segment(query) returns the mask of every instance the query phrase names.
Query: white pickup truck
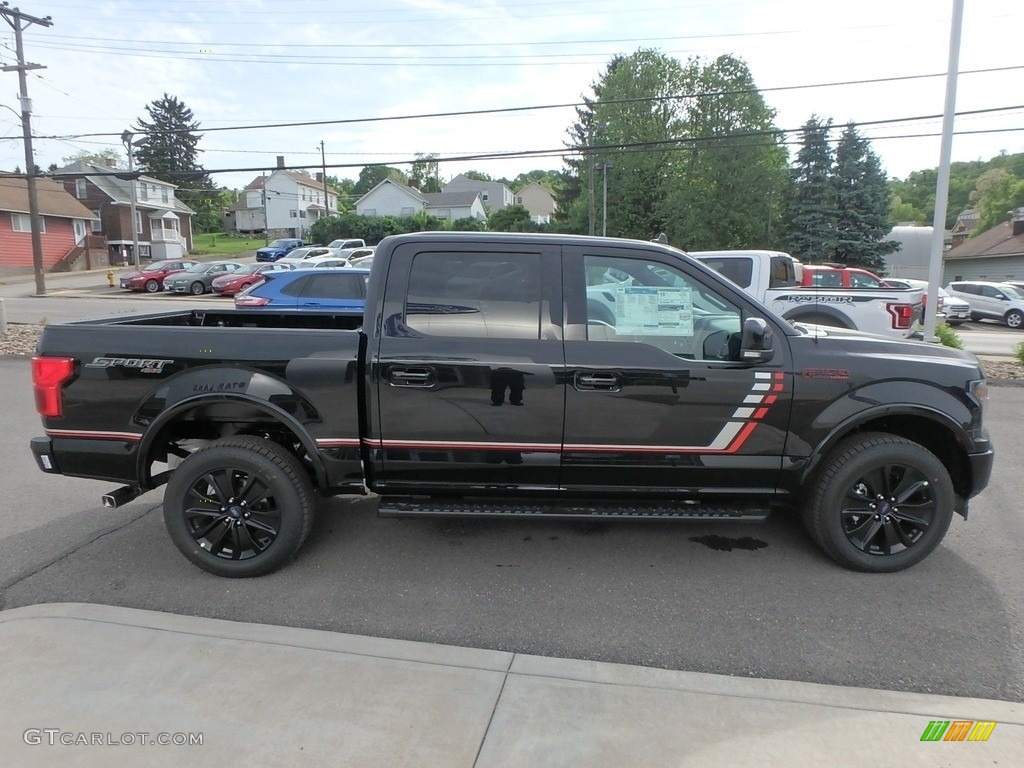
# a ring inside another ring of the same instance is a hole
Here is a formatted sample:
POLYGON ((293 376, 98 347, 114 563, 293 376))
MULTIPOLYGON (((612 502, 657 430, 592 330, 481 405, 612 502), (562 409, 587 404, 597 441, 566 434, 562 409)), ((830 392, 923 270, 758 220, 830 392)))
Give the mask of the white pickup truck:
POLYGON ((732 251, 691 251, 687 253, 734 282, 785 319, 809 324, 834 326, 888 336, 911 337, 921 314, 924 292, 918 289, 800 287, 799 270, 803 267, 795 258, 783 252, 763 250, 736 250, 732 251))

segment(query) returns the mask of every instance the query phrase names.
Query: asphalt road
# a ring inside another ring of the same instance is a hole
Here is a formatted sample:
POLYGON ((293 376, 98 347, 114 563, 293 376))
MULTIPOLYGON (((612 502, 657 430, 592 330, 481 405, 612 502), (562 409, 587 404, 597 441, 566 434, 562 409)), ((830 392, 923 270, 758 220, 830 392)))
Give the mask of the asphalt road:
POLYGON ((1024 701, 1024 590, 1019 559, 1024 543, 1022 455, 1018 435, 1024 425, 1024 388, 993 388, 989 422, 999 452, 991 485, 972 505, 969 522, 957 517, 942 547, 919 566, 903 573, 873 576, 843 571, 819 553, 795 521, 780 516, 763 525, 513 521, 445 521, 377 519, 373 498, 324 500, 315 530, 298 558, 282 571, 256 580, 226 580, 204 574, 179 555, 163 530, 160 489, 119 510, 104 510, 98 502, 106 484, 46 475, 37 470, 26 445, 41 429, 32 409, 26 360, 0 360, 0 389, 8 394, 0 452, 5 491, 0 523, 0 607, 59 601, 95 602, 178 613, 554 656, 562 656, 705 672, 1024 701))

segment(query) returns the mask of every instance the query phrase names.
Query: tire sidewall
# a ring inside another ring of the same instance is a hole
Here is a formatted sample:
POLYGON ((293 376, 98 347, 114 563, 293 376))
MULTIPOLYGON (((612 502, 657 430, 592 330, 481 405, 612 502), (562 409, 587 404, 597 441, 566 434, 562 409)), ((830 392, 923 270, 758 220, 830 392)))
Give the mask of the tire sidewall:
POLYGON ((905 569, 921 561, 939 546, 951 522, 955 495, 947 470, 936 457, 920 445, 902 439, 884 436, 847 446, 847 450, 840 450, 822 473, 812 498, 809 524, 816 528, 812 535, 831 557, 844 566, 862 571, 884 573, 905 569), (938 507, 933 520, 924 536, 910 548, 893 555, 871 555, 860 550, 850 542, 842 528, 840 510, 847 490, 870 469, 883 463, 907 465, 928 476, 938 507))
POLYGON ((197 281, 192 283, 190 287, 190 291, 192 295, 203 295, 206 291, 205 286, 201 282, 197 281))
POLYGON ((144 288, 146 292, 151 293, 156 293, 160 291, 161 287, 158 281, 154 279, 150 279, 146 281, 144 288))
POLYGON ((189 457, 174 471, 166 487, 164 499, 164 521, 173 543, 191 562, 206 571, 219 576, 242 578, 264 575, 284 566, 297 553, 311 525, 305 516, 311 515, 312 492, 309 480, 296 459, 265 439, 248 441, 227 440, 212 444, 189 457), (186 496, 194 483, 205 473, 222 468, 235 468, 257 474, 272 490, 281 512, 281 522, 277 537, 265 551, 250 559, 235 561, 218 557, 203 549, 190 533, 184 513, 186 496), (274 447, 269 454, 255 450, 262 443, 274 447))
POLYGON ((1015 329, 1020 329, 1024 324, 1024 314, 1017 310, 1012 310, 1005 316, 1005 324, 1009 327, 1015 329))

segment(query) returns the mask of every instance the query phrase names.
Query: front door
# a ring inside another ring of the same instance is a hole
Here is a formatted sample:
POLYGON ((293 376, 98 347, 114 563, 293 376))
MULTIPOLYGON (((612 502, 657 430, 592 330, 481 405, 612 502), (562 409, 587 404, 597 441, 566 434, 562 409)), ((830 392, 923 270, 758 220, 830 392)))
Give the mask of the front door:
POLYGON ((368 428, 375 484, 391 492, 444 493, 499 495, 503 492, 550 494, 558 489, 564 406, 564 363, 561 327, 561 277, 557 251, 538 244, 512 245, 489 243, 431 245, 427 242, 398 245, 390 260, 382 315, 375 333, 378 352, 371 356, 370 388, 375 393, 368 428))
POLYGON ((792 386, 783 334, 776 334, 778 350, 769 364, 747 364, 739 360, 741 322, 757 308, 732 292, 720 289, 686 262, 628 246, 567 247, 563 276, 568 304, 566 331, 566 407, 562 484, 566 491, 587 494, 609 490, 625 494, 665 495, 677 499, 712 493, 773 492, 777 483, 789 417, 792 386))

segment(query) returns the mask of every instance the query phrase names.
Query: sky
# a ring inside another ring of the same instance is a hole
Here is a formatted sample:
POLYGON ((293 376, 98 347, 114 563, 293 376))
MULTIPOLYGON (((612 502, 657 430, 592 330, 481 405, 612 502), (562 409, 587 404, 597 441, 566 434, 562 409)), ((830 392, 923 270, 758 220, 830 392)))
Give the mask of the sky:
MULTIPOLYGON (((508 178, 533 169, 563 169, 561 158, 575 109, 613 56, 650 48, 683 61, 729 54, 745 61, 781 129, 797 129, 813 115, 859 126, 891 177, 939 166, 941 121, 945 100, 953 0, 653 0, 374 0, 117 0, 19 0, 21 12, 52 19, 52 26, 29 25, 23 32, 25 60, 46 67, 27 72, 36 165, 43 168, 83 151, 125 150, 119 135, 146 115, 146 105, 168 93, 188 105, 201 127, 200 161, 220 187, 241 188, 283 156, 287 166, 321 170, 321 148, 328 175, 355 179, 364 164, 385 162, 407 170, 416 153, 438 153, 442 182, 468 169, 508 178), (524 152, 543 155, 515 158, 454 158, 524 152)), ((1024 2, 964 0, 952 160, 987 160, 1001 152, 1024 153, 1024 57, 1020 53, 1024 2)), ((0 81, 0 170, 25 168, 16 72, 3 72, 0 81)), ((0 23, 0 66, 16 64, 14 30, 0 23)))

